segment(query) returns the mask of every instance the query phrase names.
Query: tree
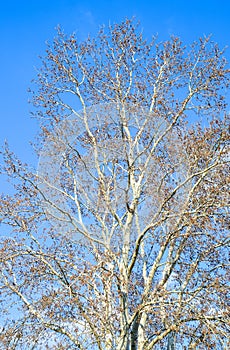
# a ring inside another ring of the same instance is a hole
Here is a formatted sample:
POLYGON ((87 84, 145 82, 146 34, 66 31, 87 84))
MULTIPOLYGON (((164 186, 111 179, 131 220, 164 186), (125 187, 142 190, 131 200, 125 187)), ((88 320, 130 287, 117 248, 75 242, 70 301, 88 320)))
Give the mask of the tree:
POLYGON ((118 350, 165 349, 229 349, 230 310, 228 304, 229 281, 228 238, 229 117, 227 111, 226 92, 229 86, 229 70, 221 49, 208 38, 201 38, 186 49, 176 36, 159 45, 154 38, 149 44, 143 37, 134 21, 126 20, 120 24, 101 29, 95 39, 89 38, 80 44, 74 35, 67 36, 59 29, 53 44, 48 46, 32 92, 35 109, 34 113, 41 123, 41 130, 36 143, 39 160, 38 171, 33 171, 13 154, 6 145, 3 155, 5 162, 1 172, 7 173, 14 183, 15 191, 13 195, 3 195, 0 206, 2 227, 1 250, 1 292, 2 314, 0 342, 2 349, 114 349, 118 350))

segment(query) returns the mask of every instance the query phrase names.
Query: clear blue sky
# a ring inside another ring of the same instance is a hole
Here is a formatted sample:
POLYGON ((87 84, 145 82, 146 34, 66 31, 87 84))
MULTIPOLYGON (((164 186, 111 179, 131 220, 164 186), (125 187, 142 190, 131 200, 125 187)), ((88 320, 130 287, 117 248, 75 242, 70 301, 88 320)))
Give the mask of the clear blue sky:
MULTIPOLYGON (((179 35, 185 43, 189 43, 200 36, 212 33, 215 41, 219 42, 222 47, 230 44, 230 0, 168 0, 162 1, 152 0, 115 0, 108 1, 102 0, 10 0, 1 0, 0 5, 0 36, 1 43, 0 66, 0 77, 1 81, 0 88, 0 147, 3 143, 4 139, 8 139, 10 145, 23 160, 31 159, 31 150, 29 143, 36 133, 36 124, 30 117, 27 90, 36 74, 35 67, 39 66, 38 55, 45 53, 45 40, 51 40, 55 34, 55 28, 59 23, 66 32, 77 31, 78 37, 83 38, 90 32, 95 33, 100 25, 119 21, 127 17, 135 16, 139 20, 146 36, 158 33, 160 39, 167 39, 170 34, 179 35)), ((230 48, 227 54, 230 61, 230 48)))

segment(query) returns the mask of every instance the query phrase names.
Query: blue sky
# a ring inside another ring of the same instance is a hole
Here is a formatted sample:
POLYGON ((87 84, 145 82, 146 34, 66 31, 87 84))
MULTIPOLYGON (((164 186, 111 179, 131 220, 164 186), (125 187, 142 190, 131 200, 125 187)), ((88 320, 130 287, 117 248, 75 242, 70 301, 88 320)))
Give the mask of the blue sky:
MULTIPOLYGON (((179 35, 185 43, 189 43, 201 36, 212 33, 215 41, 219 42, 222 47, 230 44, 230 0, 195 0, 191 1, 173 0, 158 1, 134 0, 113 0, 109 1, 101 0, 90 0, 86 1, 80 0, 10 0, 1 0, 0 5, 0 37, 1 43, 0 66, 0 77, 1 81, 0 88, 0 147, 7 138, 11 147, 24 161, 33 159, 31 155, 32 150, 28 142, 35 137, 37 127, 35 121, 30 118, 30 111, 32 107, 28 104, 28 95, 27 90, 31 85, 31 81, 36 75, 36 69, 40 63, 38 56, 45 53, 45 40, 51 40, 55 34, 55 28, 59 23, 67 33, 76 31, 79 38, 84 38, 89 33, 95 33, 100 25, 120 21, 126 17, 136 16, 141 22, 141 26, 146 36, 158 33, 160 39, 167 39, 170 34, 179 35)), ((230 60, 230 48, 227 52, 227 56, 230 60)))

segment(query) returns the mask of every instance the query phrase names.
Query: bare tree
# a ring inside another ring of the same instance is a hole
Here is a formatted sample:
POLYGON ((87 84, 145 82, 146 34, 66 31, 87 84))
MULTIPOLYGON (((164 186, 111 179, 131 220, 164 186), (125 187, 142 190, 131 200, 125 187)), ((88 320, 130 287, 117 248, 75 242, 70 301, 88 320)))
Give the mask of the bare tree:
POLYGON ((36 144, 39 160, 38 171, 33 171, 17 159, 7 146, 3 154, 5 162, 1 172, 8 174, 15 186, 15 195, 1 195, 1 278, 0 283, 2 311, 0 343, 2 349, 114 349, 118 350, 183 349, 229 349, 230 312, 228 302, 229 284, 228 188, 229 166, 229 137, 226 92, 229 86, 229 73, 223 53, 209 38, 201 38, 186 49, 176 36, 163 43, 145 41, 136 24, 131 19, 100 30, 98 36, 79 43, 74 35, 66 36, 60 29, 53 44, 49 45, 33 91, 34 112, 41 122, 41 131, 36 144))

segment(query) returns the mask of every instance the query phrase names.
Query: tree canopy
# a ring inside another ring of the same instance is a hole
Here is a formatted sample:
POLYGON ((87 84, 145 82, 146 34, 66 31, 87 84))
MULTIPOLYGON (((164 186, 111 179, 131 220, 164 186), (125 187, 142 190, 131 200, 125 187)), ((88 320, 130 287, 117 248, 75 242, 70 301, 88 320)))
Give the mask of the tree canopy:
POLYGON ((159 43, 155 37, 148 43, 134 20, 126 20, 121 23, 101 28, 97 36, 79 43, 75 34, 67 35, 59 28, 56 39, 48 46, 32 90, 33 114, 40 120, 40 132, 34 144, 38 155, 38 169, 33 169, 19 160, 7 145, 2 153, 4 161, 0 171, 8 175, 15 187, 14 195, 2 194, 0 206, 1 234, 0 260, 1 322, 0 344, 2 349, 79 349, 83 350, 218 349, 228 349, 230 324, 229 295, 229 210, 229 118, 227 100, 230 73, 223 51, 208 37, 201 38, 186 48, 178 37, 171 37, 168 41, 159 43))

